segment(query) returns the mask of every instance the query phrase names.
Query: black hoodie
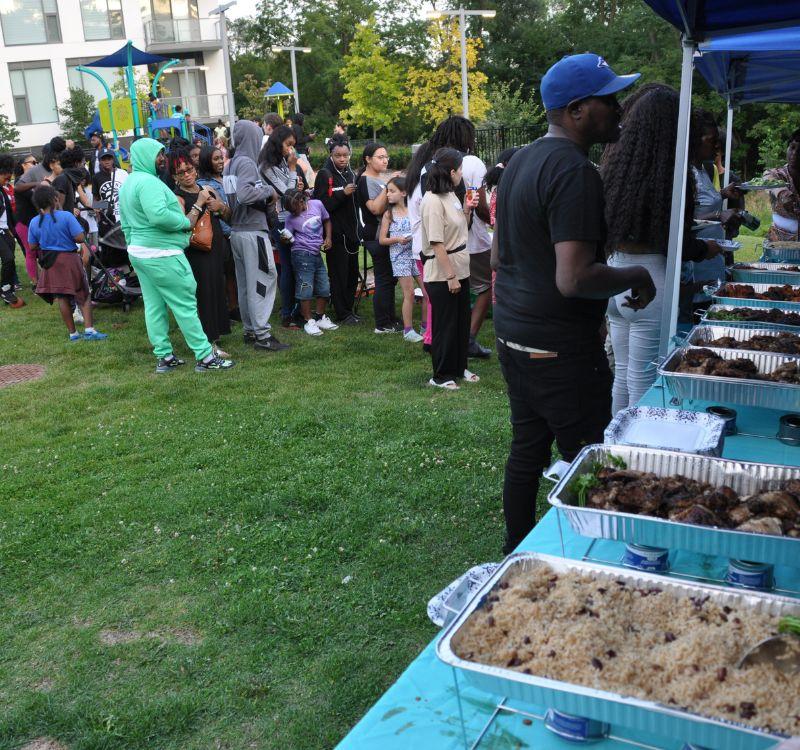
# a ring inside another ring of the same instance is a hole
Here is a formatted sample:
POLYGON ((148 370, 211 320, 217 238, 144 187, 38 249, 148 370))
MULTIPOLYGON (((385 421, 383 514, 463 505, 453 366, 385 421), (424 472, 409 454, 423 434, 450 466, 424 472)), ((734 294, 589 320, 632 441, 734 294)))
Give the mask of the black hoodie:
POLYGON ((322 202, 330 215, 332 224, 333 240, 336 245, 342 236, 348 245, 359 242, 359 224, 356 191, 349 195, 345 195, 343 189, 346 184, 355 184, 355 175, 349 166, 341 172, 333 165, 332 161, 329 157, 322 168, 317 174, 314 186, 314 197, 322 202))

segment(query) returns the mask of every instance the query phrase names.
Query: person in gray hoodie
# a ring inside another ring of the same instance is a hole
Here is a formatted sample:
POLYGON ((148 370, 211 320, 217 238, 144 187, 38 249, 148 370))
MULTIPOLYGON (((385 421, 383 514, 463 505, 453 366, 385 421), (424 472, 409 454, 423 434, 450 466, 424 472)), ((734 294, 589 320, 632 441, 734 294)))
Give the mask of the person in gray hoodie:
POLYGON ((267 219, 268 206, 275 196, 273 189, 262 182, 256 163, 261 146, 262 132, 258 125, 248 120, 238 120, 233 127, 233 142, 235 150, 223 173, 223 185, 231 210, 231 244, 237 280, 239 305, 244 331, 244 343, 252 343, 255 348, 270 351, 286 349, 288 345, 280 343, 272 333, 269 320, 275 302, 277 282, 277 272, 269 237, 267 219))

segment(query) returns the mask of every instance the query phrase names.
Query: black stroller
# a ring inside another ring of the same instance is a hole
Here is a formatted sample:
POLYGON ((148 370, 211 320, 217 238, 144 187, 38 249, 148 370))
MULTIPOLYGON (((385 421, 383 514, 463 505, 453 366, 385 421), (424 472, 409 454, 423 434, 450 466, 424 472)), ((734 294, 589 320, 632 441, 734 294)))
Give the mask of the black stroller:
POLYGON ((101 211, 97 219, 98 227, 98 248, 90 247, 90 262, 89 277, 91 298, 93 302, 108 304, 121 304, 124 311, 128 313, 134 300, 141 298, 142 294, 138 279, 131 265, 127 252, 127 245, 120 224, 116 219, 112 207, 105 201, 97 201, 93 206, 101 211))

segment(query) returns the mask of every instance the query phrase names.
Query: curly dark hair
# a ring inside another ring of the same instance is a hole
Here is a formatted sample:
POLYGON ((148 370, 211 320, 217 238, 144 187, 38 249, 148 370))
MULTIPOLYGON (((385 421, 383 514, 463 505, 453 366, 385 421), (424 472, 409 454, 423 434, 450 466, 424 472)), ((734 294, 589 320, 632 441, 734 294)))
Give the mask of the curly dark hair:
POLYGON ((168 152, 167 159, 169 171, 171 175, 175 175, 179 167, 184 164, 193 165, 190 154, 191 146, 186 147, 176 148, 168 152))
POLYGON ((420 146, 415 153, 406 172, 406 183, 409 196, 413 193, 420 180, 423 167, 432 159, 435 152, 441 148, 453 148, 464 154, 475 152, 475 127, 469 119, 456 115, 452 115, 439 124, 430 139, 420 146))
POLYGON ((10 175, 14 172, 15 166, 15 159, 11 154, 7 153, 0 153, 0 174, 6 174, 10 175))
MULTIPOLYGON (((638 92, 623 104, 622 130, 619 141, 605 149, 600 169, 605 190, 608 233, 606 250, 612 253, 621 243, 639 243, 649 246, 655 252, 666 252, 668 244, 679 103, 679 93, 669 86, 651 84, 647 90, 638 92)), ((688 179, 684 233, 688 238, 692 219, 695 189, 693 179, 688 179)))

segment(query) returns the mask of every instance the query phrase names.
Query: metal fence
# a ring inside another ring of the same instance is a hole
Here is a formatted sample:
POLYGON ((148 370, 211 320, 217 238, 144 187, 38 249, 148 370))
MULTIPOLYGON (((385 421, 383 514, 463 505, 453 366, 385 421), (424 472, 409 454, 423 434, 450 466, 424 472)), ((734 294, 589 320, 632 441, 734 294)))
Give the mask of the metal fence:
POLYGON ((526 145, 545 134, 546 126, 503 126, 496 128, 484 128, 476 130, 476 154, 488 165, 494 165, 501 152, 508 148, 526 145))

